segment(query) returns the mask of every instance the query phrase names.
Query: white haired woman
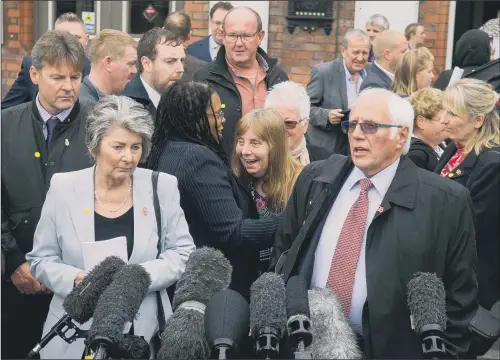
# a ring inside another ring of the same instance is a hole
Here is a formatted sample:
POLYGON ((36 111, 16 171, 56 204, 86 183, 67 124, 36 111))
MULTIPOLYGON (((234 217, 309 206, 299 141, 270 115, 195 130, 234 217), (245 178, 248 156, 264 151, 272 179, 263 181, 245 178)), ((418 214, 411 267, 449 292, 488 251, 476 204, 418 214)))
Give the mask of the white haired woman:
MULTIPOLYGON (((97 262, 109 255, 103 249, 101 240, 109 240, 113 247, 112 251, 127 254, 129 264, 141 264, 151 276, 151 284, 133 325, 133 333, 149 341, 158 327, 156 291, 160 291, 166 319, 173 312, 165 289, 176 282, 184 271, 187 259, 195 247, 180 205, 180 197, 175 177, 161 173, 158 178, 157 192, 162 222, 161 229, 157 228, 152 192, 152 171, 136 167, 138 163, 146 158, 150 150, 153 130, 153 120, 143 106, 127 97, 110 95, 103 98, 88 116, 86 132, 86 143, 91 156, 95 161, 95 166, 79 171, 57 174, 52 177, 51 184, 34 237, 33 250, 26 256, 34 277, 54 293, 43 331, 44 336, 64 314, 62 303, 75 285, 81 282, 91 268, 89 261, 97 262), (158 241, 161 246, 160 254, 157 258, 158 241), (89 253, 95 258, 90 260, 89 253)), ((83 338, 69 344, 57 336, 41 352, 41 358, 81 358, 84 348, 83 338)), ((90 326, 89 322, 80 327, 85 330, 90 326)))
POLYGON ((274 86, 268 93, 264 108, 271 108, 278 112, 283 120, 285 125, 289 140, 289 146, 292 152, 292 157, 298 161, 304 166, 310 163, 312 154, 309 153, 306 142, 305 135, 309 124, 310 100, 305 88, 300 84, 290 81, 285 81, 274 86))

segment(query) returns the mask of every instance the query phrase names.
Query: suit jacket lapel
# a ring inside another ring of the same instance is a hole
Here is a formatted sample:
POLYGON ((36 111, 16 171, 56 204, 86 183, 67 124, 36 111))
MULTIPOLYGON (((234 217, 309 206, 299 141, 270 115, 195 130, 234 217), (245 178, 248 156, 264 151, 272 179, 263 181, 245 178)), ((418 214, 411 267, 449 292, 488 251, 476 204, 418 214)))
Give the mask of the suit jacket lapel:
POLYGON ((70 212, 78 238, 80 242, 95 242, 94 211, 94 180, 93 178, 95 166, 87 169, 83 170, 79 181, 74 184, 74 197, 71 201, 70 206, 70 212))
POLYGON ((141 175, 150 174, 149 170, 143 173, 143 169, 137 168, 134 173, 133 183, 134 225, 134 244, 132 253, 129 260, 130 263, 140 263, 144 258, 144 253, 148 248, 148 244, 153 231, 156 227, 156 221, 153 200, 151 177, 149 176, 142 177, 141 175))
POLYGON ((343 61, 342 59, 338 59, 337 70, 339 74, 340 79, 339 80, 339 89, 341 98, 342 106, 342 110, 347 110, 348 108, 347 90, 346 87, 346 77, 345 70, 343 65, 343 61))

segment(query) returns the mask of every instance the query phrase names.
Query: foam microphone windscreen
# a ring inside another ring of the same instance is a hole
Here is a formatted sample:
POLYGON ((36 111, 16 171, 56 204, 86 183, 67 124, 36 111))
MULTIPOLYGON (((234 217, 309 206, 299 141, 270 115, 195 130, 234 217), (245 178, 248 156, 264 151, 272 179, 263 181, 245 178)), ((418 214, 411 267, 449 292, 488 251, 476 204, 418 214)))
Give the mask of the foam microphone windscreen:
POLYGON ((310 317, 310 312, 308 298, 308 290, 307 285, 303 277, 299 276, 292 276, 288 281, 286 287, 286 302, 287 314, 288 318, 297 315, 302 315, 310 317))
POLYGON ((443 282, 434 274, 430 273, 419 272, 410 280, 407 286, 407 302, 413 321, 414 329, 417 333, 421 333, 422 329, 425 325, 435 324, 440 326, 444 331, 446 328, 446 294, 443 282))
POLYGON ((112 282, 103 293, 100 298, 96 307, 93 318, 93 322, 88 332, 88 340, 97 337, 109 337, 118 347, 123 337, 123 329, 128 322, 133 322, 139 309, 141 304, 145 297, 151 283, 151 278, 149 274, 141 265, 135 264, 129 264, 122 268, 115 276, 112 282))
POLYGON ((117 256, 109 256, 93 268, 83 280, 77 285, 73 289, 66 297, 63 303, 63 307, 67 314, 74 320, 81 324, 87 322, 93 315, 100 297, 104 291, 111 283, 115 274, 125 266, 125 262, 117 256))
POLYGON ((282 334, 286 327, 287 320, 285 300, 286 296, 283 278, 279 275, 272 273, 263 273, 252 285, 250 290, 251 294, 250 309, 250 327, 252 335, 256 335, 262 328, 267 327, 278 330, 282 334))
POLYGON ((249 318, 250 314, 249 305, 242 295, 235 291, 229 289, 216 293, 208 303, 205 314, 205 331, 206 337, 210 345, 213 346, 215 341, 219 339, 228 339, 232 341, 238 346, 249 335, 249 318))
POLYGON ((228 288, 231 281, 232 269, 231 264, 221 251, 208 247, 203 247, 196 250, 192 253, 187 261, 185 270, 177 283, 172 305, 174 311, 182 303, 188 301, 196 301, 206 305, 211 297, 217 292, 228 288))
POLYGON ((362 359, 363 356, 357 344, 357 339, 351 327, 345 318, 343 310, 339 300, 331 290, 327 288, 314 288, 308 291, 311 316, 313 341, 309 348, 312 351, 313 359, 362 359))

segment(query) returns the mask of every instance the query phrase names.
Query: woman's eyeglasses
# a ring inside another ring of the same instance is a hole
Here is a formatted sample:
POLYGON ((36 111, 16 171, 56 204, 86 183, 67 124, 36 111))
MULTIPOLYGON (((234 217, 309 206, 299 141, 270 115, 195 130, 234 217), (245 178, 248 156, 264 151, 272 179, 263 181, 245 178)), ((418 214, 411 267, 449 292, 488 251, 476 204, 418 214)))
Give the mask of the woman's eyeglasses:
POLYGON ((341 123, 342 131, 347 134, 348 133, 353 133, 357 125, 359 125, 364 134, 373 134, 377 132, 378 128, 394 128, 392 127, 400 128, 403 126, 399 125, 383 124, 372 122, 366 122, 360 123, 356 121, 342 121, 341 123))

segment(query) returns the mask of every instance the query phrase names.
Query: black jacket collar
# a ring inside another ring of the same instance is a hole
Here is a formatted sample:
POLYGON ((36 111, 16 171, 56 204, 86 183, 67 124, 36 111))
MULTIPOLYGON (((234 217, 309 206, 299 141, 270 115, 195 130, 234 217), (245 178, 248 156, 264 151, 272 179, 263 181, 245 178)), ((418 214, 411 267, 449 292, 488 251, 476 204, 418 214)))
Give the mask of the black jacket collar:
MULTIPOLYGON (((76 119, 80 112, 80 104, 78 98, 74 105, 72 110, 66 119, 64 120, 63 125, 72 123, 74 119, 76 119)), ((42 124, 44 123, 38 110, 38 108, 36 102, 36 95, 32 101, 32 113, 36 121, 40 122, 42 124)))
POLYGON ((139 73, 136 73, 132 78, 125 88, 122 95, 132 98, 137 101, 146 106, 152 103, 146 90, 141 80, 139 73))

